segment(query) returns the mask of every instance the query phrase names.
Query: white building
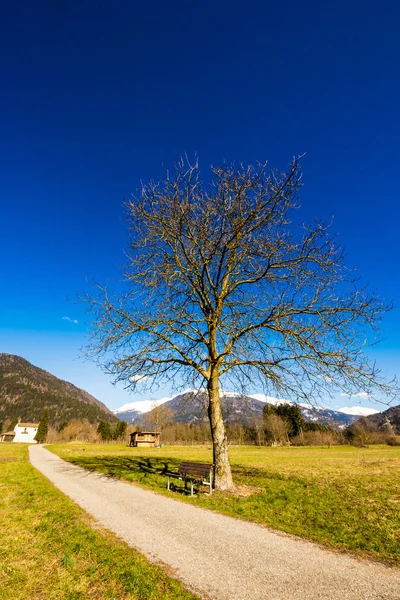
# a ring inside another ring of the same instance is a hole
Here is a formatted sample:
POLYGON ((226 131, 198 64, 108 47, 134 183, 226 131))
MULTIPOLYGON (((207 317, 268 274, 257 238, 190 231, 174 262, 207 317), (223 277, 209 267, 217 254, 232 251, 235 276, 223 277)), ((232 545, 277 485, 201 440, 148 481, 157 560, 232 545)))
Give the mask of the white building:
POLYGON ((36 435, 38 429, 39 423, 23 423, 19 422, 14 428, 15 436, 13 440, 15 442, 36 443, 34 439, 36 435))
POLYGON ((39 423, 25 423, 19 422, 15 427, 13 432, 7 432, 3 434, 0 434, 0 441, 7 441, 31 443, 37 443, 34 439, 36 435, 38 429, 39 423))

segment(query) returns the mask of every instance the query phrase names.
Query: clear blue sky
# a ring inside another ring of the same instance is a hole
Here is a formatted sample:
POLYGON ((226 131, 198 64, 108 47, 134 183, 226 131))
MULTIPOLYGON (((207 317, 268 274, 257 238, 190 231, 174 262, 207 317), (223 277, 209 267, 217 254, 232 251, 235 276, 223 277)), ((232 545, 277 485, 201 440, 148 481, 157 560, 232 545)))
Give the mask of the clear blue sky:
MULTIPOLYGON (((127 237, 122 202, 143 181, 161 174, 183 154, 198 152, 203 169, 227 159, 246 162, 269 159, 272 165, 285 166, 293 155, 307 153, 303 161, 305 185, 301 194, 303 220, 336 218, 333 225, 348 253, 348 260, 380 294, 400 307, 398 230, 400 219, 398 176, 400 160, 400 5, 398 1, 353 1, 207 2, 38 2, 3 2, 0 15, 1 119, 0 173, 1 235, 0 351, 16 353, 88 390, 113 408, 136 398, 111 385, 96 367, 77 358, 86 330, 83 308, 68 301, 86 288, 85 279, 118 279, 127 237)), ((399 358, 400 313, 398 308, 385 319, 386 340, 375 354, 383 368, 400 375, 399 358)), ((337 405, 349 404, 349 399, 338 399, 337 405)))

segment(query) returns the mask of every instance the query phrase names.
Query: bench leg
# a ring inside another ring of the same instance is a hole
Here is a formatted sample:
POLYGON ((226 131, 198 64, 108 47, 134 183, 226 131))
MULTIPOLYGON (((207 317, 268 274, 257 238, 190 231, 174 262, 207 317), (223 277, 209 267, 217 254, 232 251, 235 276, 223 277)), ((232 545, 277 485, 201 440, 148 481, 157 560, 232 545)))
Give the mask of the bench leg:
POLYGON ((170 489, 170 478, 168 475, 168 479, 167 486, 168 492, 170 489))
POLYGON ((191 496, 193 496, 193 482, 191 482, 191 496))

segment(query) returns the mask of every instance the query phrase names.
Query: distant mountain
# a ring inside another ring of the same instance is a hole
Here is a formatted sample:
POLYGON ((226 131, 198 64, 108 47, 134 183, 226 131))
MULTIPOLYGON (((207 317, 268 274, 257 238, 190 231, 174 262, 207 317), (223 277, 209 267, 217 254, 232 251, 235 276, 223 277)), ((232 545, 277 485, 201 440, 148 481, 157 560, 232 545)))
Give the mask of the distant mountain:
POLYGON ((0 353, 0 423, 6 420, 17 421, 20 417, 22 421, 33 422, 39 421, 46 407, 49 412, 49 425, 56 426, 77 419, 87 419, 93 423, 102 420, 112 421, 116 420, 112 412, 101 402, 85 391, 33 365, 20 356, 0 353))
POLYGON ((173 398, 168 397, 156 400, 146 400, 129 403, 122 405, 120 408, 113 411, 113 414, 117 416, 118 419, 125 421, 129 423, 135 423, 139 419, 142 414, 150 412, 155 406, 159 406, 171 400, 173 398))
POLYGON ((389 421, 392 427, 395 434, 400 434, 400 405, 392 407, 381 413, 376 414, 365 417, 365 421, 366 421, 375 425, 380 429, 384 430, 384 425, 389 421))
MULTIPOLYGON (((254 419, 260 418, 266 402, 270 404, 277 404, 289 402, 261 394, 251 395, 242 395, 237 393, 224 391, 221 395, 221 402, 224 419, 226 424, 251 424, 254 419)), ((161 404, 171 412, 174 423, 198 424, 208 422, 207 409, 207 396, 205 390, 188 390, 171 398, 164 398, 156 403, 157 407, 161 404)), ((343 428, 355 421, 359 417, 332 410, 315 407, 300 403, 301 410, 306 421, 312 421, 324 424, 330 424, 338 428, 343 428)), ((156 402, 147 400, 125 405, 113 412, 120 419, 132 423, 140 424, 144 413, 149 413, 149 418, 156 402)))

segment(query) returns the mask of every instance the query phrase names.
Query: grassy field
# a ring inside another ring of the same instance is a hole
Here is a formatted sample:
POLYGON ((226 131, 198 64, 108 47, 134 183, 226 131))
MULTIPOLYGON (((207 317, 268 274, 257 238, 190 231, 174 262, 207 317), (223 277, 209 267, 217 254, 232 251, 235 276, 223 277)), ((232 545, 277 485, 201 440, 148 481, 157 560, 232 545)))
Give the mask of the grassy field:
MULTIPOLYGON (((202 493, 192 499, 184 495, 181 488, 171 492, 166 491, 166 478, 162 472, 175 469, 181 460, 211 461, 211 447, 194 446, 139 449, 120 445, 68 444, 49 446, 50 450, 77 465, 115 477, 133 481, 170 496, 230 515, 308 538, 327 545, 393 563, 400 563, 400 448, 381 446, 359 449, 348 446, 325 448, 293 447, 231 447, 230 453, 235 481, 239 486, 239 495, 215 493, 210 497, 202 493)), ((177 488, 182 484, 175 480, 177 488)))
POLYGON ((112 600, 144 600, 166 598, 170 600, 195 600, 194 596, 183 589, 180 583, 169 578, 166 573, 120 541, 112 534, 96 526, 89 516, 57 490, 27 462, 27 446, 16 444, 0 444, 0 600, 112 600))

